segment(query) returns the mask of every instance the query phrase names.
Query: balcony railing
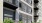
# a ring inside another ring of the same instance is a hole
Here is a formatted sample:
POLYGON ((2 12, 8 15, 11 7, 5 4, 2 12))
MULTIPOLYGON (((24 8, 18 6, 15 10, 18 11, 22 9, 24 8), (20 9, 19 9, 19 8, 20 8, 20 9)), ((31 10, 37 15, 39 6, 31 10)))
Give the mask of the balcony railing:
POLYGON ((25 9, 20 7, 19 6, 19 10, 23 11, 27 13, 32 14, 32 9, 29 7, 25 9))
POLYGON ((2 2, 8 2, 6 3, 12 4, 16 6, 18 6, 18 1, 16 0, 17 1, 13 0, 5 0, 2 2))

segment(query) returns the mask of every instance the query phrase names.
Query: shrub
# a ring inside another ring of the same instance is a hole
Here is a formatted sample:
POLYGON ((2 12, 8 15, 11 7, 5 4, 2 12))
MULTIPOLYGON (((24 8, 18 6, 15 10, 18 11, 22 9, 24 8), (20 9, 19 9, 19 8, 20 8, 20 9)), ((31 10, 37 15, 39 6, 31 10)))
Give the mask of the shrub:
POLYGON ((4 19, 4 23, 14 23, 12 19, 11 21, 8 17, 7 19, 4 19))

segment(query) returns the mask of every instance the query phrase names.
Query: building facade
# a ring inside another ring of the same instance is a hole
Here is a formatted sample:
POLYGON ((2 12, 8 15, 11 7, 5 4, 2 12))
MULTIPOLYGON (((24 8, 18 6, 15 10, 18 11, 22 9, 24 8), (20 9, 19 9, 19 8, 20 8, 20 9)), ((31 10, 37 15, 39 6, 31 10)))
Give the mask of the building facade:
POLYGON ((38 18, 37 22, 38 22, 42 23, 42 0, 38 0, 39 2, 37 7, 39 8, 38 13, 37 13, 39 17, 38 18))
POLYGON ((14 0, 3 0, 3 13, 4 17, 3 15, 4 18, 9 18, 15 20, 15 12, 18 7, 16 5, 16 1, 14 0), (14 3, 14 1, 15 1, 15 2, 14 3))
POLYGON ((22 19, 23 23, 32 23, 33 11, 32 13, 33 7, 32 8, 33 4, 32 6, 32 0, 19 0, 19 5, 17 9, 16 8, 17 12, 16 15, 16 19, 17 23, 18 23, 19 19, 19 15, 22 15, 22 19), (17 16, 18 16, 18 17, 17 18, 17 16))
POLYGON ((15 17, 15 23, 18 23, 20 17, 21 20, 22 18, 23 23, 32 23, 33 15, 33 10, 32 12, 33 8, 33 2, 32 4, 33 0, 4 0, 4 4, 5 2, 3 10, 4 14, 3 12, 4 16, 4 18, 9 17, 7 18, 14 19, 15 17), (8 4, 7 5, 7 3, 8 3, 8 4), (10 6, 10 4, 11 4, 11 5, 10 6))

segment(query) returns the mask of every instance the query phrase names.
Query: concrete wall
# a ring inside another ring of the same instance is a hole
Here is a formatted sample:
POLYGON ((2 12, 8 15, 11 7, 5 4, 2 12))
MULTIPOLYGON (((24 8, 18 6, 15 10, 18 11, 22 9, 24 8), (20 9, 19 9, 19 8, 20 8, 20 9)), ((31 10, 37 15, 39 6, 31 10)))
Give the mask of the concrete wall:
POLYGON ((3 23, 3 0, 0 0, 0 23, 3 23))

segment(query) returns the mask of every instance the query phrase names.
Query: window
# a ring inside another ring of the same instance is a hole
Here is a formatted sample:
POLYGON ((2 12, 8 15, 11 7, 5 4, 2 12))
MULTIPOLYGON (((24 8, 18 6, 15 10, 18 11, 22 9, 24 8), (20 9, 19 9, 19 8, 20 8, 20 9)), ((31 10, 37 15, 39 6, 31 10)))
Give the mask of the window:
POLYGON ((5 2, 12 3, 12 0, 4 0, 5 2))
POLYGON ((34 2, 35 4, 39 2, 38 0, 34 0, 34 2))
POLYGON ((16 0, 4 0, 4 1, 15 4, 16 2, 16 0))
POLYGON ((12 3, 12 0, 9 0, 9 3, 12 3))
POLYGON ((31 15, 32 13, 32 8, 31 10, 31 15))
POLYGON ((15 1, 17 0, 12 0, 12 3, 15 4, 15 1))
POLYGON ((15 17, 16 9, 13 14, 13 20, 15 20, 15 17))
POLYGON ((22 3, 19 3, 19 7, 22 7, 21 4, 22 3))
POLYGON ((10 0, 6 0, 8 1, 10 0))
POLYGON ((9 1, 7 0, 2 0, 5 1, 9 1))

